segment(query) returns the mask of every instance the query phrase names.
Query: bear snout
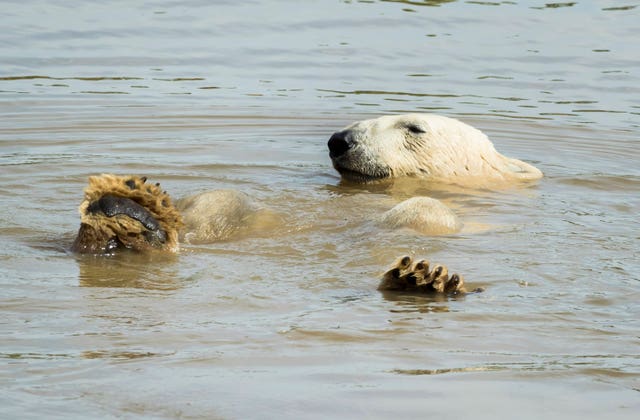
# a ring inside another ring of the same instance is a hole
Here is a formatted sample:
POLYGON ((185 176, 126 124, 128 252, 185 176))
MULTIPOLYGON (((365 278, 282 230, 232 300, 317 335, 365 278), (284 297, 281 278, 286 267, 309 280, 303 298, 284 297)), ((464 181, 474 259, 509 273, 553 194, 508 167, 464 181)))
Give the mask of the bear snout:
POLYGON ((328 142, 328 146, 330 153, 330 157, 333 159, 337 158, 343 155, 351 148, 353 144, 349 131, 345 130, 334 133, 331 137, 328 142))

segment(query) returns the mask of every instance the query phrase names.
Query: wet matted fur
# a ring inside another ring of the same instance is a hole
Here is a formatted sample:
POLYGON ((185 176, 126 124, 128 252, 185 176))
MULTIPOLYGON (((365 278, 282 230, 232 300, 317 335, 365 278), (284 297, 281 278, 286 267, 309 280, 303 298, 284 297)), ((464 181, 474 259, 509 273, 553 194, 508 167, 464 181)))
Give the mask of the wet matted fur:
POLYGON ((78 233, 71 249, 77 253, 106 254, 111 253, 118 249, 129 249, 135 251, 159 250, 173 252, 178 252, 178 232, 183 226, 182 217, 173 204, 168 194, 160 188, 159 184, 146 184, 146 177, 132 176, 119 176, 110 174, 89 177, 89 184, 84 191, 84 198, 79 208, 81 223, 78 233))

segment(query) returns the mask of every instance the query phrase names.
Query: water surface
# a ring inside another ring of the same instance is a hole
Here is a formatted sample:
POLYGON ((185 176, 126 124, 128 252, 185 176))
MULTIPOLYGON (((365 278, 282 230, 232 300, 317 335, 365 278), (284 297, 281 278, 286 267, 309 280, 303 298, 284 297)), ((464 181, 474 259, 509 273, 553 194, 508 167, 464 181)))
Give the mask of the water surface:
POLYGON ((640 5, 616 1, 543 2, 401 1, 340 2, 259 0, 248 2, 79 2, 8 1, 0 18, 0 154, 1 318, 0 373, 2 418, 265 418, 386 418, 391 417, 478 418, 635 418, 640 408, 639 238, 640 177, 638 145, 640 5), (285 222, 269 231, 208 245, 186 245, 178 256, 93 258, 66 252, 79 225, 77 210, 88 176, 105 172, 142 174, 159 183, 175 198, 213 188, 235 188, 282 215, 285 222), (461 119, 485 131, 504 154, 529 161, 546 174, 537 184, 503 191, 453 190, 410 179, 365 186, 342 183, 330 164, 325 143, 332 132, 357 119, 410 111, 435 112, 461 119), (446 264, 486 292, 451 299, 378 293, 377 277, 394 258, 407 253, 446 264), (466 226, 461 234, 428 238, 411 231, 387 231, 370 222, 376 215, 414 194, 441 198, 459 214, 466 226))

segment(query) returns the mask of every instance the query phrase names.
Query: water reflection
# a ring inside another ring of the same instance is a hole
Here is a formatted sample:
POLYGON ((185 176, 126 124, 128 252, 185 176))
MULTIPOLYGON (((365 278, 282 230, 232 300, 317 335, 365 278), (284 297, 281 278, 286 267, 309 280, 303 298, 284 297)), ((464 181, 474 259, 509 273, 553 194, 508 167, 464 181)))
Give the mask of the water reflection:
POLYGON ((435 369, 396 369, 391 372, 393 373, 403 375, 417 376, 424 375, 436 375, 456 373, 484 372, 495 371, 499 371, 508 370, 507 367, 499 366, 475 366, 473 367, 447 368, 435 369))
POLYGON ((342 95, 369 95, 378 96, 382 95, 397 96, 420 97, 450 98, 471 97, 476 97, 471 95, 443 94, 422 92, 406 92, 396 91, 374 90, 361 90, 347 91, 323 89, 317 89, 318 92, 325 92, 342 95))
POLYGON ((183 283, 174 265, 178 257, 172 254, 160 253, 137 254, 129 253, 122 253, 117 255, 107 256, 80 255, 75 257, 79 267, 79 285, 85 287, 134 288, 157 290, 174 290, 180 288, 183 283))
POLYGON ((460 185, 453 183, 446 183, 418 177, 402 177, 377 180, 365 183, 359 183, 344 179, 340 179, 336 185, 329 184, 325 186, 327 190, 337 195, 346 196, 364 193, 388 195, 398 199, 404 199, 417 196, 432 196, 436 198, 468 196, 479 197, 485 197, 498 192, 504 193, 506 191, 514 192, 528 189, 537 185, 538 181, 523 181, 516 183, 507 183, 491 182, 491 185, 486 185, 481 181, 475 185, 460 185))
POLYGON ((88 350, 82 352, 81 356, 86 359, 110 359, 129 360, 145 358, 168 356, 169 355, 175 354, 175 352, 169 353, 157 353, 141 351, 140 352, 132 351, 122 351, 100 350, 88 350))
POLYGON ((530 7, 533 9, 553 9, 570 7, 574 6, 578 2, 563 2, 559 3, 546 3, 545 5, 537 7, 530 7))
POLYGON ((423 295, 403 293, 388 291, 380 292, 386 301, 396 304, 395 308, 388 310, 393 313, 445 313, 450 311, 447 302, 452 299, 457 300, 464 299, 464 295, 460 295, 452 297, 442 294, 423 295))
POLYGON ((414 6, 423 6, 438 7, 447 3, 452 3, 458 0, 425 0, 421 1, 401 0, 381 0, 381 2, 390 3, 399 3, 406 4, 414 6))

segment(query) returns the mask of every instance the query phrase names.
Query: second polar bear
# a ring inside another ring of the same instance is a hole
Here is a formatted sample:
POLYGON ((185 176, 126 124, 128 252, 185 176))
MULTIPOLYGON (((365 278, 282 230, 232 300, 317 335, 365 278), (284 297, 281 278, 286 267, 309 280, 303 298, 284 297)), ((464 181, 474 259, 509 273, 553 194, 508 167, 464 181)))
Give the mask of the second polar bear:
MULTIPOLYGON (((430 181, 467 187, 491 187, 499 185, 509 185, 522 181, 536 180, 543 176, 542 172, 533 166, 520 160, 507 157, 499 153, 485 134, 471 126, 453 118, 430 114, 407 114, 387 116, 356 122, 333 134, 328 142, 329 154, 334 167, 344 179, 359 182, 367 182, 382 179, 409 176, 418 177, 430 181)), ((388 226, 397 227, 405 226, 427 233, 437 234, 457 232, 461 226, 454 214, 443 210, 444 205, 433 199, 422 197, 405 201, 383 215, 382 222, 388 226)))

